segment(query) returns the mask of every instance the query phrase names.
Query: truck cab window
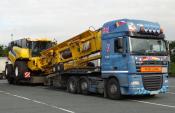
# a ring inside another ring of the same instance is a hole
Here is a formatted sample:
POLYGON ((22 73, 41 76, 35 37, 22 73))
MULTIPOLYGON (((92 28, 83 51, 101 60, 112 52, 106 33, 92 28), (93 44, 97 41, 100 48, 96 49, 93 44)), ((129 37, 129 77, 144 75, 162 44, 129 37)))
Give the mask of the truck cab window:
POLYGON ((123 39, 124 38, 121 37, 117 38, 114 42, 114 52, 116 53, 117 52, 122 53, 124 48, 122 47, 124 47, 123 43, 123 39))

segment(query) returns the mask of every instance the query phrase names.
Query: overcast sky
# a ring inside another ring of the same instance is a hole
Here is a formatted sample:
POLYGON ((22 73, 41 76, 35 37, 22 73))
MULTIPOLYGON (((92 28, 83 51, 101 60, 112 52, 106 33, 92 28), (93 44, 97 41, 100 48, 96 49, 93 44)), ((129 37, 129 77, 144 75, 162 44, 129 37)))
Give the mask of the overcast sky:
POLYGON ((33 37, 35 38, 40 37, 44 37, 55 38, 59 43, 69 38, 86 30, 91 26, 97 29, 103 25, 107 21, 119 19, 123 18, 148 20, 150 21, 159 22, 164 29, 166 36, 168 40, 175 40, 175 0, 0 0, 0 44, 7 44, 12 39, 10 34, 14 33, 13 39, 17 39, 25 37, 33 37))

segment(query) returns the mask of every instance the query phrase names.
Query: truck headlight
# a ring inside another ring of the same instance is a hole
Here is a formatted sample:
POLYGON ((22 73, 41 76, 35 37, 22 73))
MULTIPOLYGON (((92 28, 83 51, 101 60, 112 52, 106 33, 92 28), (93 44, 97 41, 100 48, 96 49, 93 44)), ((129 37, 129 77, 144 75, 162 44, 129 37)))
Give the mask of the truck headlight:
POLYGON ((168 83, 168 80, 165 80, 164 83, 168 83))
POLYGON ((162 67, 162 73, 167 73, 168 71, 167 67, 162 67))
POLYGON ((135 85, 140 85, 140 82, 138 81, 132 81, 130 84, 134 86, 135 85))

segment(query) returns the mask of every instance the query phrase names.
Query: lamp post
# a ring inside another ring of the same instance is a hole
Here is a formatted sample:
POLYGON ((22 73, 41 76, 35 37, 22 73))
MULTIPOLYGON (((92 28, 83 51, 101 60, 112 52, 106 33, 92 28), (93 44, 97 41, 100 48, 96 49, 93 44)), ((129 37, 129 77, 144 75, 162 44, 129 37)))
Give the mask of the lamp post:
POLYGON ((11 39, 13 42, 13 36, 14 36, 12 32, 11 34, 11 39))

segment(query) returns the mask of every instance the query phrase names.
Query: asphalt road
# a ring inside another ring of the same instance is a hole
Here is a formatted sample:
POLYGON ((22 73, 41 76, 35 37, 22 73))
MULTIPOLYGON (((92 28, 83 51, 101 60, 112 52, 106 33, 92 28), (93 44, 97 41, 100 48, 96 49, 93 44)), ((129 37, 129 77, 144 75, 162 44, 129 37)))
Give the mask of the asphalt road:
POLYGON ((9 85, 5 80, 1 80, 0 83, 0 113, 175 113, 175 78, 171 78, 169 79, 170 85, 170 89, 168 93, 166 94, 157 95, 157 96, 152 98, 148 97, 134 97, 130 96, 123 100, 112 100, 105 98, 104 99, 102 95, 97 95, 93 94, 88 96, 76 94, 70 94, 63 90, 44 87, 45 86, 21 86, 9 85))

